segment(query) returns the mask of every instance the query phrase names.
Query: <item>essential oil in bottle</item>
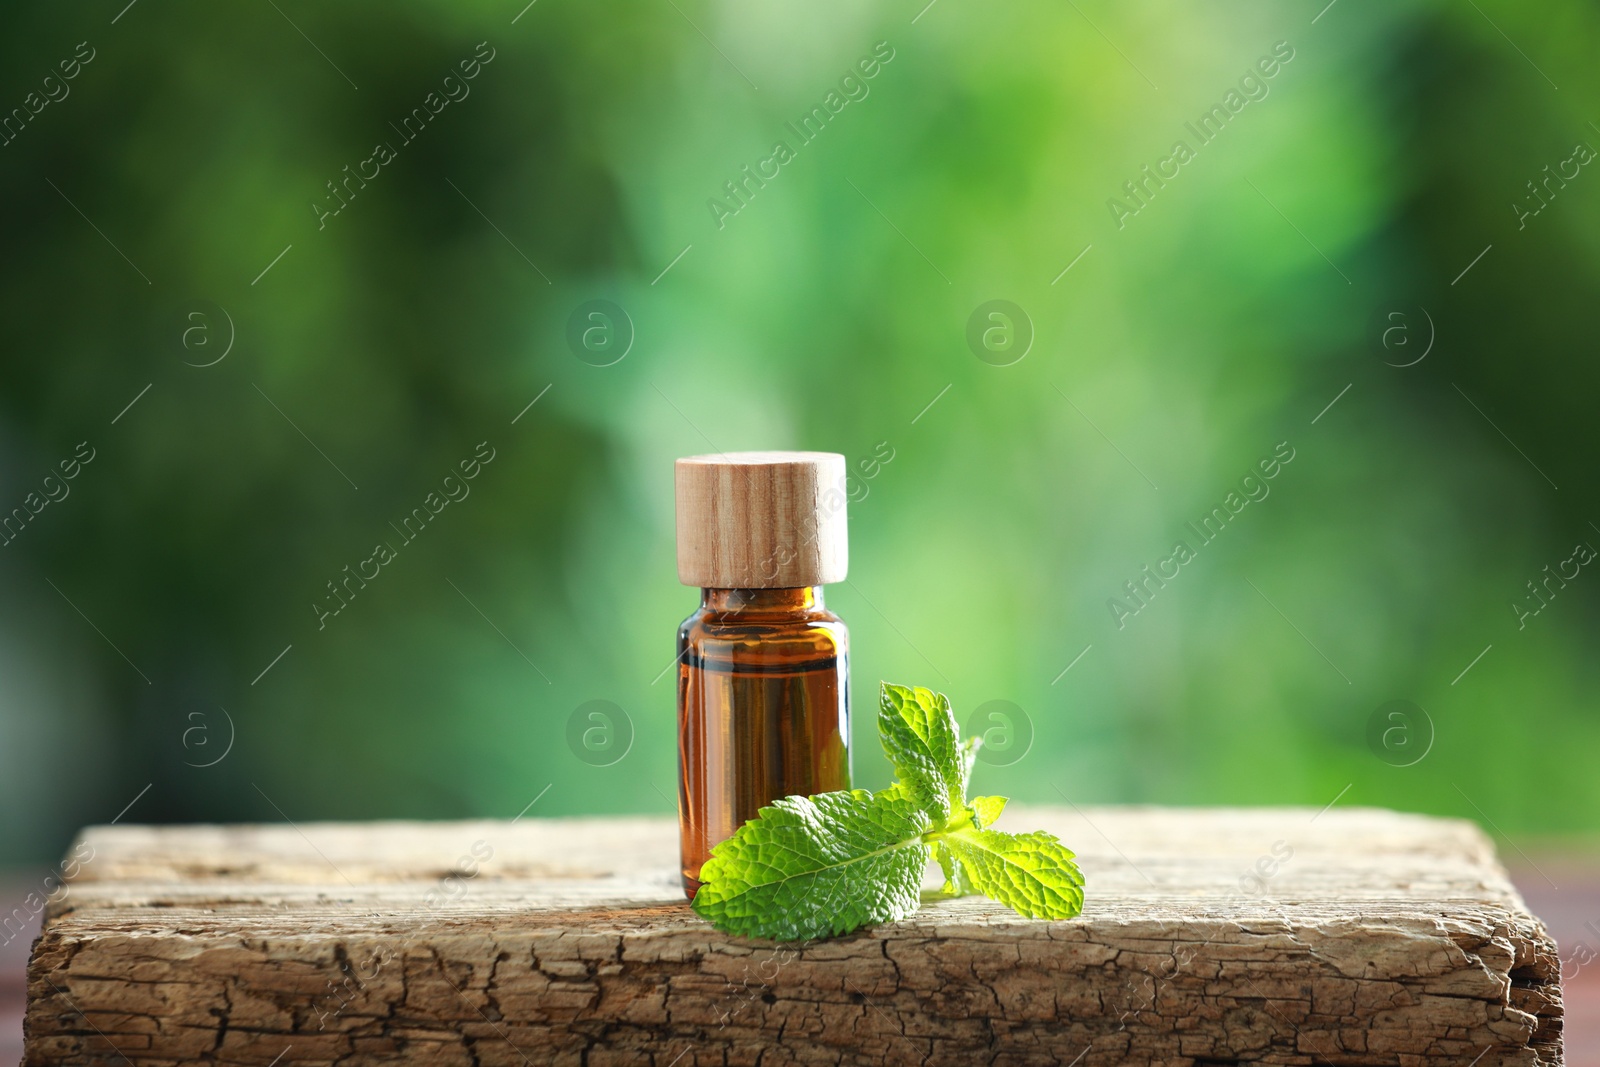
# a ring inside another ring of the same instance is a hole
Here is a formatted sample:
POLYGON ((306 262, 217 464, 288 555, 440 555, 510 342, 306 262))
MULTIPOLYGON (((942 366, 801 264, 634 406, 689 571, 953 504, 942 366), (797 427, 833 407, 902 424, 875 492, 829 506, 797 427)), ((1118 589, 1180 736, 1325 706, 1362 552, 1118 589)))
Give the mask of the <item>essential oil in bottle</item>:
POLYGON ((746 452, 687 457, 676 462, 677 563, 681 582, 701 589, 701 604, 678 630, 679 801, 682 879, 691 900, 700 885, 698 874, 712 849, 773 800, 792 794, 808 795, 850 788, 848 638, 845 624, 825 607, 822 586, 845 579, 848 563, 844 457, 838 454, 807 452, 746 452))

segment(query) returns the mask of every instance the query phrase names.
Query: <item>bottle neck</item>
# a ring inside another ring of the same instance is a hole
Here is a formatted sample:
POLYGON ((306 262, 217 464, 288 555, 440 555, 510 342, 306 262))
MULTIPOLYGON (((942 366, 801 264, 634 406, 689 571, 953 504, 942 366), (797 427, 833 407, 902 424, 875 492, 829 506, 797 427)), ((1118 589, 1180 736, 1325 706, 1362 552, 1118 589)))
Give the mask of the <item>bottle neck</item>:
POLYGON ((738 589, 702 589, 702 610, 719 613, 777 614, 826 610, 822 586, 806 586, 794 588, 738 589))

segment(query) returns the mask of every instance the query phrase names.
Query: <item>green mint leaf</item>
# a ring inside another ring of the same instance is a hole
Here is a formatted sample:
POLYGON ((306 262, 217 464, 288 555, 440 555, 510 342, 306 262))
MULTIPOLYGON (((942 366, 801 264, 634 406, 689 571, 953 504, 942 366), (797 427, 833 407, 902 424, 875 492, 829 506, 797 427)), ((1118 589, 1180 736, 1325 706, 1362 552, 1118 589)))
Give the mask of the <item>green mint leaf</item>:
POLYGON ((925 812, 942 825, 965 807, 964 788, 968 763, 958 742, 958 728, 947 697, 924 688, 899 686, 885 682, 881 684, 878 720, 882 747, 902 783, 925 812))
POLYGON ((1008 804, 1002 796, 965 797, 982 737, 962 739, 947 697, 927 689, 882 683, 878 719, 881 744, 899 777, 889 788, 874 794, 864 790, 786 797, 766 807, 714 850, 704 866, 693 909, 720 929, 735 934, 779 940, 797 940, 840 935, 865 925, 903 919, 918 908, 923 871, 930 858, 944 871, 943 896, 983 894, 1028 918, 1064 920, 1082 912, 1084 880, 1071 852, 1049 833, 1010 834, 991 829, 1008 804))
POLYGON ((984 742, 982 734, 975 734, 960 741, 958 752, 961 796, 965 798, 968 789, 971 773, 975 764, 978 750, 984 742))
POLYGON ((930 842, 931 855, 939 864, 945 876, 945 882, 941 891, 942 895, 955 897, 971 895, 977 892, 959 861, 945 844, 942 839, 936 836, 930 842))
MULTIPOLYGON (((980 892, 973 884, 957 854, 944 843, 947 835, 959 831, 952 829, 930 835, 930 846, 933 858, 938 862, 946 879, 941 894, 948 896, 965 896, 980 892)), ((997 796, 983 796, 970 799, 966 810, 973 828, 982 829, 990 826, 999 818, 1009 798, 997 796)), ((972 744, 970 750, 975 751, 977 746, 972 744)), ((901 788, 897 782, 895 788, 901 788)))
POLYGON ((919 905, 922 876, 930 854, 921 836, 931 828, 928 814, 902 790, 891 789, 875 795, 864 790, 786 797, 768 806, 715 849, 700 871, 702 884, 693 901, 692 909, 723 931, 751 937, 793 940, 839 935, 865 925, 898 920, 914 912, 919 905))
POLYGON ((948 850, 979 892, 1029 918, 1066 919, 1081 913, 1083 900, 1083 877, 1073 860, 1074 854, 1047 832, 1012 834, 987 829, 963 829, 943 836, 940 843, 948 850))
POLYGON ((980 829, 992 826, 999 818, 1009 798, 998 796, 982 796, 972 798, 968 805, 972 811, 974 824, 980 829))

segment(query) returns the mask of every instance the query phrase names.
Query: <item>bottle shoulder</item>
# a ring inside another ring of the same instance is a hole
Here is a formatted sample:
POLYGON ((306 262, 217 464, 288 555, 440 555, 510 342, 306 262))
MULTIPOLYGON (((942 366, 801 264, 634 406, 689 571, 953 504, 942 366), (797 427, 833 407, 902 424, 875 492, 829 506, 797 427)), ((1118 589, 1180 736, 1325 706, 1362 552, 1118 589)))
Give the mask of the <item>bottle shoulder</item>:
POLYGON ((741 646, 752 651, 762 647, 804 647, 819 653, 842 655, 848 651, 849 636, 846 624, 837 615, 824 609, 780 614, 712 611, 701 607, 684 619, 678 630, 679 644, 687 646, 741 646))

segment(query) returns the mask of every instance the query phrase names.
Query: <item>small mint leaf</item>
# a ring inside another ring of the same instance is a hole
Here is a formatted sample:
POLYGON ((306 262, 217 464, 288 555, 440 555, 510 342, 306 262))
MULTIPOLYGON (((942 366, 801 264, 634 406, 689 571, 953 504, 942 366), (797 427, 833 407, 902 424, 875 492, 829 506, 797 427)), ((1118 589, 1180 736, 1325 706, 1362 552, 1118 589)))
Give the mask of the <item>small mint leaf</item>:
POLYGON ((969 786, 970 776, 976 761, 978 751, 984 743, 982 734, 975 734, 960 741, 958 752, 961 796, 965 798, 969 786))
POLYGON ((992 826, 998 819, 1006 805, 1008 798, 999 796, 983 796, 972 798, 968 805, 972 811, 974 824, 980 829, 992 826))
POLYGON ((784 797, 770 805, 714 849, 701 871, 701 886, 692 903, 693 909, 720 929, 735 934, 779 940, 796 940, 844 934, 864 925, 900 920, 917 909, 929 848, 921 839, 931 826, 929 817, 904 791, 894 788, 875 795, 864 790, 784 797))
POLYGON ((942 824, 965 807, 965 766, 970 766, 959 746, 959 732, 947 697, 924 688, 899 686, 884 682, 880 690, 879 722, 880 740, 886 756, 895 769, 902 784, 932 818, 942 824))
POLYGON ((971 895, 977 892, 971 883, 960 863, 939 837, 931 839, 930 846, 933 858, 938 862, 946 878, 941 893, 946 896, 956 897, 971 895))
POLYGON ((983 894, 1029 918, 1064 919, 1080 914, 1083 902, 1083 876, 1074 861, 1074 854, 1049 833, 1010 834, 986 829, 964 829, 943 836, 940 841, 966 873, 973 886, 983 894))

